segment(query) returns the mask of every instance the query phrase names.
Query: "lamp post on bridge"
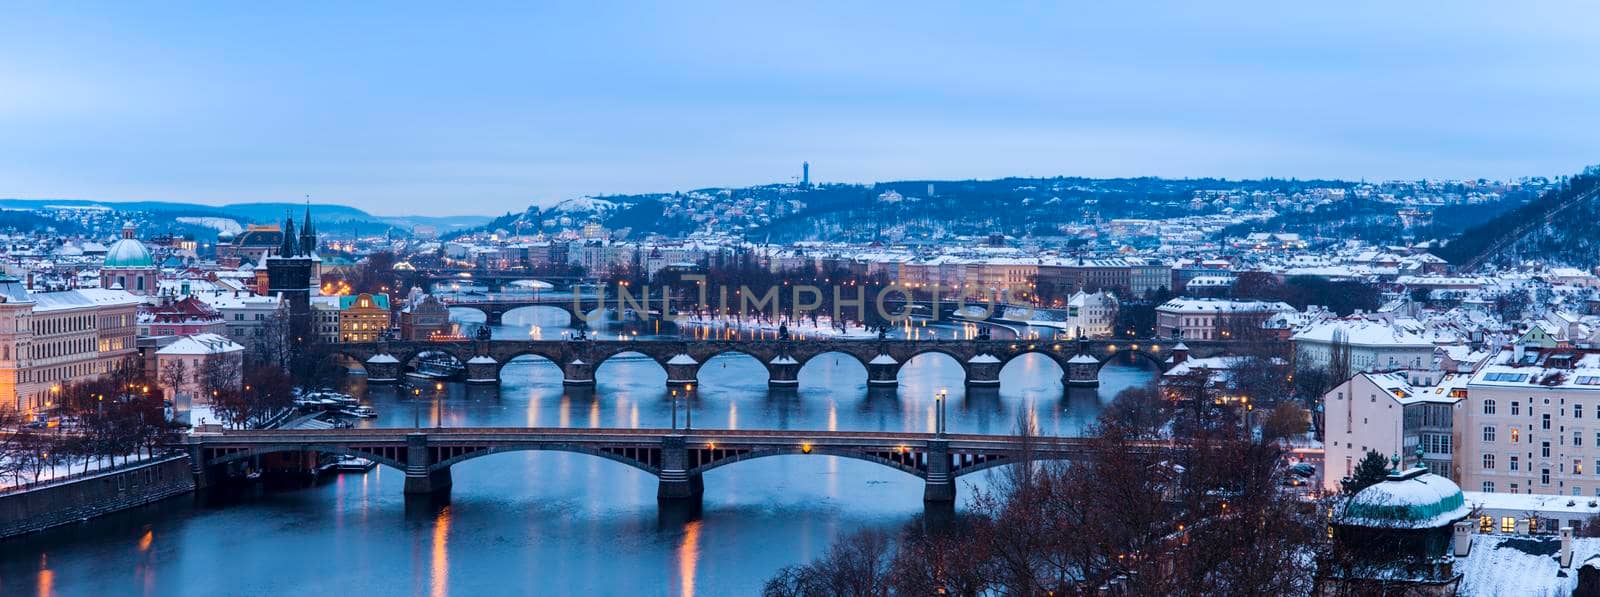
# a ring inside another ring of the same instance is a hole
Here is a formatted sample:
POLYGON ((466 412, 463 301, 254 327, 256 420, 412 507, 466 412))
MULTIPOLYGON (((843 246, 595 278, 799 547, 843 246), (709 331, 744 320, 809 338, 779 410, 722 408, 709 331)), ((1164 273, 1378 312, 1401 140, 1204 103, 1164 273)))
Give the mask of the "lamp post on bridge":
POLYGON ((678 396, 677 389, 673 389, 671 392, 671 429, 676 432, 677 429, 678 396))
POLYGON ((936 411, 935 432, 937 437, 943 437, 945 433, 945 420, 946 416, 945 407, 947 395, 947 390, 941 388, 936 395, 936 411))

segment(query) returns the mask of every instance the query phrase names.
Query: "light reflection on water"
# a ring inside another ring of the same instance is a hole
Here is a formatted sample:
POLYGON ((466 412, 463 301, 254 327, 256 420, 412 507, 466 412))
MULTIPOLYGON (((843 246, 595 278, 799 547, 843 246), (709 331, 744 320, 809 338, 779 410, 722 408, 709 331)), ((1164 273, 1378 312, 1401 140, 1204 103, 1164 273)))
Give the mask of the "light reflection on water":
MULTIPOLYGON (((308 594, 752 594, 777 568, 818 557, 837 536, 865 527, 896 528, 921 511, 922 481, 898 471, 851 459, 795 455, 758 459, 706 473, 704 509, 698 519, 657 506, 653 476, 610 460, 556 452, 517 452, 470 460, 453 467, 454 486, 447 504, 415 514, 401 493, 403 474, 382 468, 293 491, 247 491, 211 507, 182 500, 0 544, 0 594, 103 595, 308 594)), ((948 423, 951 432, 1010 433, 1023 413, 1034 413, 1045 434, 1078 434, 1117 390, 1150 378, 1149 365, 1113 363, 1103 371, 1100 391, 1073 389, 1063 398, 1060 368, 1043 356, 1021 357, 1003 369, 999 390, 967 390, 955 362, 933 354, 905 364, 899 390, 867 389, 865 371, 854 358, 818 358, 807 364, 797 389, 768 391, 763 365, 744 355, 709 360, 691 401, 697 427, 863 430, 931 430, 934 393, 949 390, 948 423)), ((672 413, 664 373, 652 360, 618 358, 602 364, 596 389, 563 388, 559 369, 544 360, 522 359, 507 365, 501 389, 447 385, 440 401, 425 392, 420 402, 391 388, 355 386, 380 413, 362 424, 409 428, 417 417, 426 425, 588 426, 667 427, 672 413)), ((962 478, 963 493, 986 479, 962 478)))

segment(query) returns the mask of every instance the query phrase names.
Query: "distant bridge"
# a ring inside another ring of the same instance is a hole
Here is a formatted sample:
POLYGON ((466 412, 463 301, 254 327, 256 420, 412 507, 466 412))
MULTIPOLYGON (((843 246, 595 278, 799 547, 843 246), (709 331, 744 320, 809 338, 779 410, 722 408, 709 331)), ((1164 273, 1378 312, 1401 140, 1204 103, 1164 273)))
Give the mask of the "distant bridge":
MULTIPOLYGON (((828 455, 871 462, 913 475, 925 481, 925 502, 954 502, 957 478, 996 466, 1034 460, 1070 460, 1085 457, 1093 448, 1087 439, 1000 436, 909 433, 775 430, 517 428, 380 429, 274 430, 235 430, 191 433, 184 443, 199 483, 204 487, 224 465, 274 453, 309 452, 358 456, 404 472, 406 494, 425 494, 447 491, 452 484, 451 465, 503 452, 538 450, 587 454, 619 462, 659 477, 658 498, 699 500, 703 493, 702 475, 709 470, 747 460, 794 454, 828 455)), ((1134 449, 1163 450, 1161 442, 1149 442, 1134 449)))
POLYGON ((801 369, 812 359, 830 353, 857 360, 867 370, 869 386, 896 387, 901 366, 922 354, 942 353, 960 363, 968 386, 999 386, 1001 369, 1012 360, 1033 353, 1057 362, 1063 372, 1066 386, 1095 387, 1103 364, 1120 355, 1132 355, 1149 360, 1162 370, 1191 357, 1210 357, 1228 353, 1229 341, 1126 340, 1104 339, 1065 341, 1039 340, 904 340, 882 339, 740 340, 736 339, 631 341, 625 340, 529 340, 496 339, 434 342, 426 341, 388 341, 332 344, 331 350, 360 364, 366 371, 368 384, 397 383, 413 359, 428 353, 445 353, 466 366, 467 383, 498 384, 504 365, 521 356, 536 356, 560 366, 565 385, 594 385, 594 374, 606 360, 625 353, 637 353, 656 361, 666 372, 668 385, 695 384, 702 364, 722 354, 745 354, 757 360, 767 369, 769 385, 781 387, 797 386, 801 369))

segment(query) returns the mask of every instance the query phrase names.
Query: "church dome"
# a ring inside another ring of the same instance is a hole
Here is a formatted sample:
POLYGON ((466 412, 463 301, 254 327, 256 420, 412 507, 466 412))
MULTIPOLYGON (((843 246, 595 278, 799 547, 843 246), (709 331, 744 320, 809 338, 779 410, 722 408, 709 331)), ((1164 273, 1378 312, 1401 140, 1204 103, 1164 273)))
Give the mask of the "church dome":
POLYGON ((107 250, 104 263, 104 267, 136 268, 145 267, 154 267, 153 258, 142 242, 132 238, 124 238, 111 245, 107 250))
POLYGON ((1364 527, 1413 529, 1436 528, 1449 525, 1468 516, 1470 510, 1458 485, 1447 478, 1429 473, 1425 468, 1418 467, 1404 472, 1392 472, 1384 481, 1361 490, 1346 503, 1344 523, 1364 527))
POLYGON ((236 239, 236 235, 232 232, 224 230, 217 234, 217 239, 218 243, 231 243, 236 239))

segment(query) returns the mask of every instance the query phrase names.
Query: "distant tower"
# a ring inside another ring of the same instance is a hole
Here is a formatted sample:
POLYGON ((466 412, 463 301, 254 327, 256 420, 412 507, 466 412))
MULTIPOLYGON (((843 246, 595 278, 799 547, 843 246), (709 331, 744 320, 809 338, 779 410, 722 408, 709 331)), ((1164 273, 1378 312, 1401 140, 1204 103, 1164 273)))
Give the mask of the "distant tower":
POLYGON ((282 230, 283 237, 277 254, 265 258, 266 263, 269 295, 280 295, 288 305, 290 336, 289 341, 297 346, 307 338, 311 330, 310 323, 311 315, 309 301, 311 290, 310 280, 314 262, 310 255, 301 254, 302 239, 296 237, 292 215, 287 213, 282 230))
POLYGON ((801 188, 809 188, 810 184, 809 179, 809 162, 803 162, 802 167, 802 173, 801 188))

